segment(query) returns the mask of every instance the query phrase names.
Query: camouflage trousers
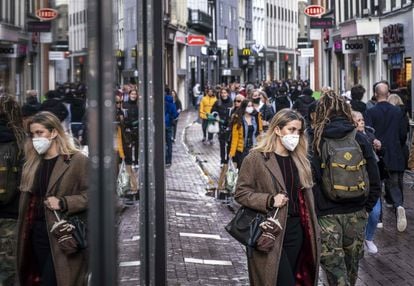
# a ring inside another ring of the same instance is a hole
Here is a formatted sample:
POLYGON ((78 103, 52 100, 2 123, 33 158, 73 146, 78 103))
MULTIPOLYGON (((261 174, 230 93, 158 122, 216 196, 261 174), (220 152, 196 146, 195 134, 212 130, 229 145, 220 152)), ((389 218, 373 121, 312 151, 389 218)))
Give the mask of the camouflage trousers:
POLYGON ((0 218, 0 286, 10 286, 14 285, 15 281, 16 267, 16 258, 15 253, 16 247, 16 232, 17 220, 11 219, 0 218))
POLYGON ((359 260, 364 256, 364 248, 365 228, 367 221, 368 215, 365 210, 359 211, 347 214, 338 214, 322 216, 318 218, 321 231, 321 242, 322 246, 320 263, 326 274, 329 285, 348 286, 353 286, 356 282, 358 274, 359 260))

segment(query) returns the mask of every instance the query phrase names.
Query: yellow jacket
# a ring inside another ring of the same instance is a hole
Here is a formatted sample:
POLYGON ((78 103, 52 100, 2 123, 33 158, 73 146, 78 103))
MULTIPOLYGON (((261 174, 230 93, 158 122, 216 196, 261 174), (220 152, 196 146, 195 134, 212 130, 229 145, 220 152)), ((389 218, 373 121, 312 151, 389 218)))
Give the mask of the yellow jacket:
MULTIPOLYGON (((243 152, 244 150, 244 126, 237 123, 232 124, 231 133, 231 141, 230 146, 229 157, 234 157, 236 153, 236 151, 243 152)), ((258 130, 257 130, 259 134, 263 131, 263 127, 261 115, 262 114, 258 113, 257 120, 258 130)), ((257 137, 255 133, 254 136, 256 136, 257 137)))
POLYGON ((207 114, 211 113, 211 110, 214 104, 217 100, 218 99, 214 96, 211 97, 207 95, 205 95, 202 99, 200 103, 199 110, 199 114, 200 118, 205 119, 207 119, 207 114))

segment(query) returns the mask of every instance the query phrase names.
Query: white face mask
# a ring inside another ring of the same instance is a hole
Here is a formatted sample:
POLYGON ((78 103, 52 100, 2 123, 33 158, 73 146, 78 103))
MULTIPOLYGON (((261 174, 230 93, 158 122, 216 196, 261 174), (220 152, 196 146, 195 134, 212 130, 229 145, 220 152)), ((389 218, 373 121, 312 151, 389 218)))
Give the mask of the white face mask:
POLYGON ((252 106, 248 106, 248 108, 247 106, 245 111, 250 114, 254 111, 254 108, 252 106))
POLYGON ((296 134, 288 134, 281 137, 281 142, 286 149, 290 151, 294 151, 294 150, 297 146, 299 142, 300 135, 296 134))
POLYGON ((39 154, 43 154, 47 152, 50 147, 52 142, 50 139, 42 137, 38 137, 36 138, 32 138, 32 142, 35 149, 38 153, 39 154))

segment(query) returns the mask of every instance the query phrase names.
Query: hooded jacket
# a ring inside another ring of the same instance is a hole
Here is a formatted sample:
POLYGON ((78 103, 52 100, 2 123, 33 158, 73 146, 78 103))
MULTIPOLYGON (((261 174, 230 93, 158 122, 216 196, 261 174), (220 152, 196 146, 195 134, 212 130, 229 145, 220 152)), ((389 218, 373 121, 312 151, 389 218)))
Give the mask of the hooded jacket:
MULTIPOLYGON (((355 212, 364 209, 368 212, 371 212, 381 192, 381 183, 375 155, 371 144, 363 134, 356 132, 355 138, 361 148, 364 157, 367 163, 366 166, 369 179, 369 194, 367 198, 349 202, 335 202, 331 200, 326 196, 321 188, 322 184, 322 178, 321 159, 315 151, 312 160, 312 167, 314 168, 315 184, 314 190, 315 202, 318 215, 343 214, 355 212)), ((343 137, 354 130, 355 126, 344 117, 338 117, 330 120, 323 131, 321 145, 323 144, 323 138, 338 139, 343 137)))
POLYGON ((175 104, 174 105, 173 97, 170 95, 166 94, 165 97, 165 127, 167 128, 172 126, 174 119, 178 117, 178 115, 175 104))

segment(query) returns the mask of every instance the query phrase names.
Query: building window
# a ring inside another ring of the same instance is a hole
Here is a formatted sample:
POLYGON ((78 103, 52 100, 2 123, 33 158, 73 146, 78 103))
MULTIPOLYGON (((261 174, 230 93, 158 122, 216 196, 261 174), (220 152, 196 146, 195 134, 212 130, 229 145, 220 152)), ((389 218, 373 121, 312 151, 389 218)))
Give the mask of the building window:
POLYGON ((273 18, 275 18, 276 20, 277 16, 277 8, 275 4, 274 9, 274 13, 273 18))
POLYGON ((267 13, 267 17, 269 17, 269 3, 267 3, 267 8, 266 6, 267 10, 266 8, 267 13))
POLYGON ((396 0, 391 0, 391 10, 394 10, 396 7, 396 0))

